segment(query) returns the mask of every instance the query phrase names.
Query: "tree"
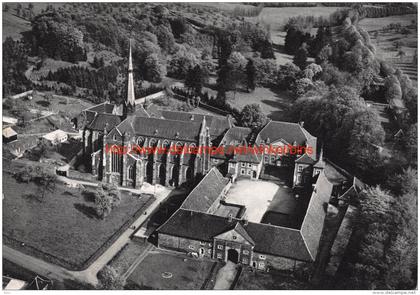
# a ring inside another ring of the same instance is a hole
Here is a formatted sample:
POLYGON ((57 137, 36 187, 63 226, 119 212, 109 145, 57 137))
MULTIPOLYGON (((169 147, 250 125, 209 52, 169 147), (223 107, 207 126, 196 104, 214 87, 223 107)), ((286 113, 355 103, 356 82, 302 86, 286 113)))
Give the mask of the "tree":
POLYGON ((240 114, 240 125, 244 127, 249 127, 255 129, 259 129, 263 127, 266 123, 267 122, 267 118, 265 114, 263 113, 259 104, 250 104, 245 106, 244 107, 240 114))
POLYGON ((400 84, 396 76, 394 75, 393 75, 386 78, 384 83, 385 87, 385 97, 388 102, 392 101, 393 100, 398 100, 402 98, 402 92, 400 84))
POLYGON ((300 73, 300 69, 295 64, 289 63, 284 64, 286 65, 281 65, 277 73, 277 84, 276 86, 284 90, 293 88, 298 75, 300 73))
POLYGON ((306 46, 303 44, 298 50, 296 53, 295 57, 294 55, 293 63, 303 70, 306 67, 307 63, 307 55, 308 53, 306 49, 306 46))
POLYGON ((255 90, 256 84, 255 79, 256 81, 256 69, 255 67, 252 59, 249 59, 247 64, 246 67, 246 80, 247 90, 248 92, 252 92, 255 90))
POLYGON ((56 188, 57 176, 54 174, 50 172, 42 169, 37 177, 37 182, 39 186, 39 190, 41 194, 41 199, 44 199, 46 192, 54 192, 55 188, 56 188))
POLYGON ((240 53, 235 51, 230 56, 228 60, 228 64, 231 66, 230 81, 231 85, 234 90, 234 99, 235 99, 238 86, 241 85, 244 80, 245 76, 244 78, 245 73, 244 72, 246 65, 247 62, 244 56, 240 53))
POLYGON ((174 54, 169 62, 168 67, 168 75, 175 78, 180 79, 185 79, 186 76, 189 69, 194 67, 199 64, 199 59, 198 57, 199 53, 195 50, 187 45, 180 45, 178 51, 174 54))
POLYGON ((144 62, 144 78, 149 81, 157 83, 162 81, 162 79, 166 74, 166 70, 165 65, 161 63, 161 60, 156 53, 147 56, 144 62))
POLYGON ((204 75, 202 70, 200 66, 196 65, 195 67, 190 69, 188 72, 185 82, 185 86, 190 89, 190 92, 192 89, 193 94, 196 95, 200 95, 201 93, 202 88, 204 84, 204 75))
POLYGON ((112 267, 108 265, 106 265, 98 274, 99 284, 99 288, 103 290, 123 290, 124 286, 126 283, 125 279, 112 267))
POLYGON ((98 216, 102 219, 103 219, 110 214, 112 207, 112 198, 104 192, 103 188, 99 187, 95 192, 95 209, 98 216))

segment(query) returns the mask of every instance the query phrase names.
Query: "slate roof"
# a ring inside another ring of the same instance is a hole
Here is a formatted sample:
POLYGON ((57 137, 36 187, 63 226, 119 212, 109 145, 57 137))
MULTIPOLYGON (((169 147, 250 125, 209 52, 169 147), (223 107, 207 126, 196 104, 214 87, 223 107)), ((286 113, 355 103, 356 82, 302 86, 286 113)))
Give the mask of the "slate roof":
POLYGON ((216 167, 213 167, 204 177, 200 182, 190 193, 184 201, 181 206, 182 209, 191 210, 202 212, 207 212, 220 195, 230 180, 222 176, 222 175, 216 167))
POLYGON ((115 105, 110 103, 105 102, 91 107, 85 110, 88 111, 100 113, 108 114, 112 114, 115 105))
POLYGON ((252 130, 249 128, 244 127, 240 127, 234 126, 236 127, 231 127, 225 134, 222 139, 220 143, 220 145, 230 146, 233 145, 235 146, 239 144, 242 144, 244 139, 248 144, 251 137, 252 130))
POLYGON ((88 129, 99 131, 103 131, 107 123, 107 130, 109 131, 121 123, 122 119, 120 116, 109 114, 97 114, 92 121, 88 126, 88 129))
POLYGON ((210 131, 210 135, 212 140, 221 135, 228 129, 233 126, 228 117, 217 116, 211 115, 206 115, 194 113, 175 111, 162 110, 161 113, 162 117, 166 119, 180 121, 191 121, 202 122, 204 117, 206 118, 206 123, 210 131))
POLYGON ((313 152, 310 156, 311 158, 316 159, 316 147, 317 139, 304 129, 300 124, 296 123, 285 122, 275 121, 271 121, 259 132, 258 137, 259 141, 266 142, 268 138, 270 143, 283 139, 285 141, 289 144, 293 144, 295 143, 302 146, 306 143, 313 148, 313 152))
POLYGON ((251 223, 245 224, 244 220, 233 219, 230 222, 228 218, 222 217, 205 213, 179 209, 172 215, 170 219, 157 229, 158 233, 163 233, 180 237, 211 242, 213 241, 213 237, 233 229, 240 223, 243 228, 249 236, 255 243, 254 251, 261 253, 285 257, 303 261, 313 261, 311 256, 306 247, 302 236, 298 230, 258 223, 251 223))
POLYGON ((164 119, 144 117, 130 116, 115 128, 122 134, 126 132, 133 134, 147 136, 157 138, 162 138, 176 140, 181 140, 197 142, 201 127, 201 122, 194 122, 177 121, 164 119))
POLYGON ((249 152, 243 153, 236 153, 233 158, 233 161, 242 162, 252 163, 259 164, 262 160, 262 155, 257 152, 247 151, 249 152))
POLYGON ((313 164, 316 162, 306 153, 305 153, 295 160, 296 163, 313 164))
POLYGON ((333 188, 333 184, 329 182, 327 178, 323 172, 321 172, 318 177, 308 205, 307 211, 301 226, 301 233, 305 240, 307 246, 314 260, 315 259, 318 251, 318 247, 323 228, 327 208, 328 204, 333 188))

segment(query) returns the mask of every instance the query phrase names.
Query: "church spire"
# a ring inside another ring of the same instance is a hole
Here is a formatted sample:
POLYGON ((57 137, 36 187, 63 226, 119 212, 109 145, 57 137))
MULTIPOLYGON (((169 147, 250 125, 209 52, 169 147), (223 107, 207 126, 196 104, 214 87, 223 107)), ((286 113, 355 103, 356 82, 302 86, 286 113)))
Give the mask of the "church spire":
POLYGON ((135 98, 134 85, 133 72, 132 57, 131 42, 131 38, 129 41, 129 47, 128 74, 128 84, 126 106, 129 108, 134 108, 135 106, 135 98))

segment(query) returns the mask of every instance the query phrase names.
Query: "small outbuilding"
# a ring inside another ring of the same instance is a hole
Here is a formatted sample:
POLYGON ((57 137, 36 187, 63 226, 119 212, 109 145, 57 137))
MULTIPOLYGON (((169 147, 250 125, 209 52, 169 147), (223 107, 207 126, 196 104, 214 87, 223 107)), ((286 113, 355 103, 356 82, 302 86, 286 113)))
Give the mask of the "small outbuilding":
POLYGON ((3 142, 6 143, 8 143, 17 140, 17 132, 10 127, 7 127, 3 129, 3 142))
POLYGON ((58 129, 45 135, 42 138, 47 141, 53 145, 56 145, 64 142, 68 140, 68 135, 65 131, 58 129))

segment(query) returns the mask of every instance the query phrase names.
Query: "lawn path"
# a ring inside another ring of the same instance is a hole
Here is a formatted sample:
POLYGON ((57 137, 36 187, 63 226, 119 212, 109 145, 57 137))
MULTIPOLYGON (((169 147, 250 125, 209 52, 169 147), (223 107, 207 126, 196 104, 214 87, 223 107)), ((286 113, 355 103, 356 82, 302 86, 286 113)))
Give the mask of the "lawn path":
POLYGON ((217 274, 215 283, 214 290, 229 290, 233 282, 237 272, 237 265, 230 261, 227 261, 226 265, 221 268, 217 274))

